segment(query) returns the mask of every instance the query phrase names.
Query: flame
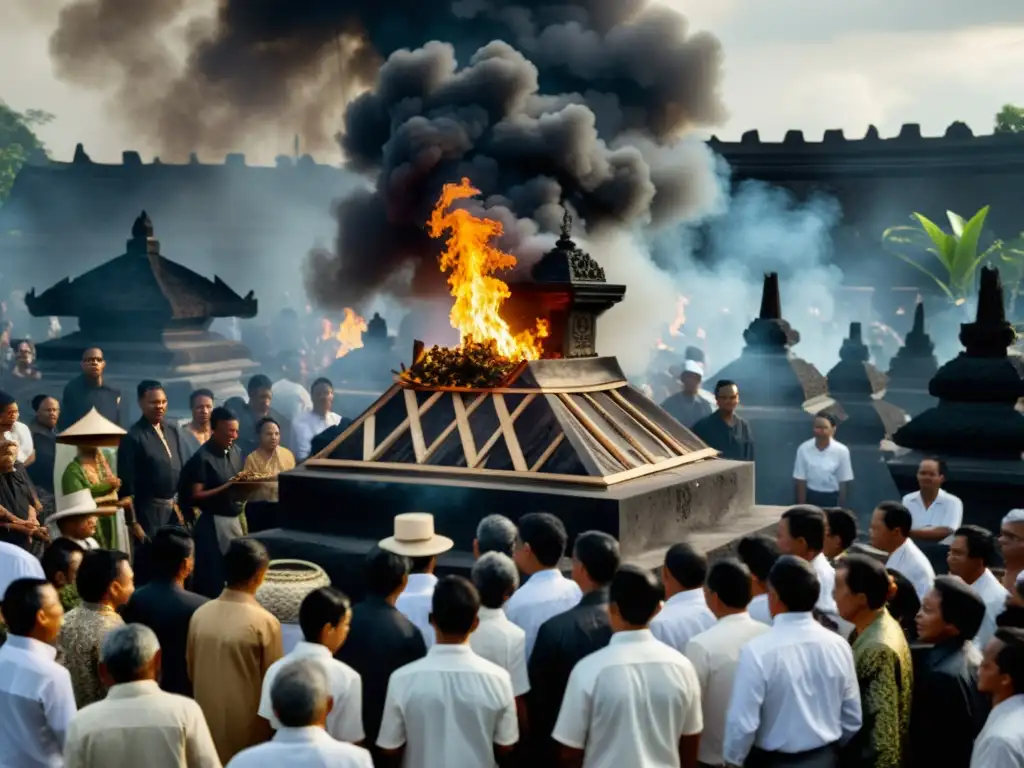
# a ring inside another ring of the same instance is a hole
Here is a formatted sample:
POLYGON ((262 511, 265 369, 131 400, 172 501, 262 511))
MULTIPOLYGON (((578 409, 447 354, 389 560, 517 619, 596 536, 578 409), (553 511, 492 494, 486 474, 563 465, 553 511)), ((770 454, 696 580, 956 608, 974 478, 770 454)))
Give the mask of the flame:
POLYGON ((696 332, 696 338, 703 340, 706 340, 707 336, 706 331, 702 328, 698 328, 696 332))
POLYGON ((344 310, 344 317, 333 337, 340 343, 335 358, 343 357, 352 351, 363 347, 362 335, 367 329, 367 322, 352 309, 347 307, 344 310))
POLYGON ((655 344, 655 349, 662 351, 672 351, 673 348, 664 343, 664 341, 660 338, 658 338, 655 344))
POLYGON ((550 334, 547 320, 537 319, 535 331, 524 331, 514 336, 498 311, 511 294, 507 284, 492 274, 497 271, 510 269, 516 265, 517 259, 489 244, 503 233, 503 225, 498 221, 476 217, 465 209, 449 207, 457 200, 471 198, 481 193, 470 184, 469 178, 463 178, 460 184, 446 184, 428 222, 430 237, 439 238, 449 233, 440 261, 441 271, 449 272, 448 281, 454 301, 450 316, 451 326, 459 331, 462 343, 470 339, 480 342, 494 340, 498 354, 511 360, 525 360, 540 359, 542 351, 541 340, 550 334))
POLYGON ((685 325, 687 320, 686 313, 686 308, 690 301, 688 297, 684 295, 680 295, 677 299, 675 313, 675 317, 669 327, 669 333, 673 336, 677 336, 682 335, 681 330, 685 325))

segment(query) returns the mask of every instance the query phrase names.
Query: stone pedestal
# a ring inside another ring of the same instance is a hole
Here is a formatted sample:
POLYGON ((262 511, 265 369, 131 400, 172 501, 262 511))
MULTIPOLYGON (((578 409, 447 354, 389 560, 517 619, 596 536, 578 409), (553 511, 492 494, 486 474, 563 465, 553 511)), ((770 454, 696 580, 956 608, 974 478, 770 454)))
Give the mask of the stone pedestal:
POLYGON ((902 409, 912 417, 936 405, 938 401, 929 391, 929 382, 938 370, 938 363, 934 353, 934 345, 925 329, 925 315, 924 304, 920 302, 916 304, 912 328, 904 340, 904 344, 890 363, 886 396, 888 400, 902 409))

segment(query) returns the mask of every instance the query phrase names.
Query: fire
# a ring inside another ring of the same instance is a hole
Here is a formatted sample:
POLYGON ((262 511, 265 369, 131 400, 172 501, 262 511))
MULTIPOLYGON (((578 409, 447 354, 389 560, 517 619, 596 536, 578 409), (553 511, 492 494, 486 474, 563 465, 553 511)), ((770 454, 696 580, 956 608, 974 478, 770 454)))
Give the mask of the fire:
POLYGON ((541 358, 542 339, 548 336, 549 330, 546 320, 537 319, 535 331, 524 331, 514 336, 498 311, 511 294, 507 284, 492 274, 497 271, 511 269, 517 262, 516 258, 489 244, 504 232, 500 222, 475 216, 465 209, 454 209, 450 207, 455 201, 476 196, 481 192, 470 185, 469 179, 463 178, 460 184, 446 184, 428 222, 428 230, 431 237, 438 238, 449 232, 444 253, 440 257, 440 270, 449 272, 448 281, 454 301, 450 316, 451 326, 459 331, 463 344, 471 339, 477 342, 494 341, 498 354, 511 360, 529 360, 541 358))
POLYGON ((673 336, 678 336, 682 334, 682 329, 685 325, 687 320, 686 313, 686 308, 690 301, 688 297, 684 295, 680 295, 677 299, 675 313, 675 317, 669 327, 669 333, 673 336))
POLYGON ((336 358, 343 357, 352 351, 363 347, 362 334, 367 331, 367 322, 351 308, 345 307, 344 312, 344 318, 339 325, 334 337, 339 344, 336 354, 336 358))

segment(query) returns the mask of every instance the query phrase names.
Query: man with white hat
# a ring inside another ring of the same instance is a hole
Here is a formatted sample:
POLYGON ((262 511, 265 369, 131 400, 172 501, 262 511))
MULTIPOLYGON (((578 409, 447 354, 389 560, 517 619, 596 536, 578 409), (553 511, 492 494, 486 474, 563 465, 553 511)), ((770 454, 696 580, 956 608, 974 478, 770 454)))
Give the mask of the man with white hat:
POLYGON ((419 629, 428 649, 434 644, 436 633, 429 620, 434 589, 438 580, 434 573, 436 566, 437 556, 453 548, 453 540, 434 533, 434 515, 427 513, 406 513, 397 515, 394 520, 394 535, 380 541, 379 546, 383 549, 411 559, 411 570, 406 587, 397 599, 395 607, 419 629))
POLYGON ((57 498, 55 513, 50 516, 48 522, 54 525, 62 538, 67 538, 87 550, 99 549, 100 545, 94 537, 96 530, 98 517, 116 514, 116 507, 98 507, 91 493, 87 488, 57 498))
POLYGON ((684 363, 680 378, 683 390, 666 399, 660 406, 684 426, 689 428, 712 413, 712 406, 708 399, 702 396, 700 387, 704 373, 704 368, 701 362, 688 359, 684 363))
POLYGON ((1008 591, 1013 592, 1019 575, 1024 574, 1024 508, 1018 508, 1011 511, 1003 518, 998 539, 1000 546, 1005 568, 1002 584, 1008 591))

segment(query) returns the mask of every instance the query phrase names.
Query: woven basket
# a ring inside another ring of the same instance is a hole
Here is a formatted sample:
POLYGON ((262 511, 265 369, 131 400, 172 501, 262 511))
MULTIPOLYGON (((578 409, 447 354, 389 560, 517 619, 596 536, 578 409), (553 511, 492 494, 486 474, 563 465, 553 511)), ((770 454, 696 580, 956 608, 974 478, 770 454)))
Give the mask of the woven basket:
POLYGON ((304 598, 316 589, 330 585, 330 580, 325 571, 314 563, 301 560, 283 559, 271 561, 263 583, 255 595, 258 602, 281 622, 293 624, 298 623, 300 606, 304 598))

